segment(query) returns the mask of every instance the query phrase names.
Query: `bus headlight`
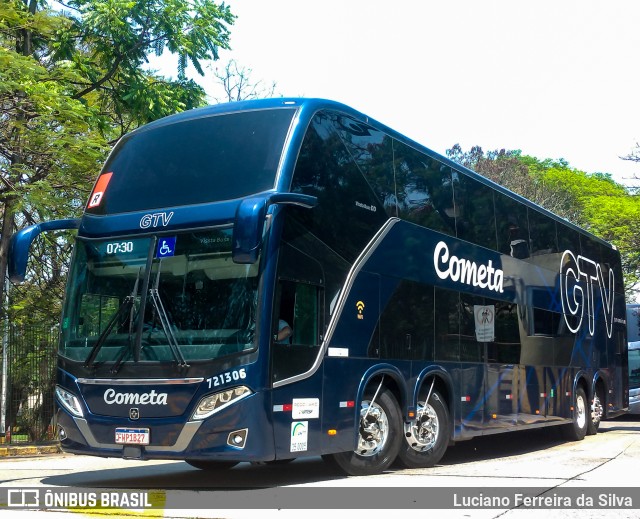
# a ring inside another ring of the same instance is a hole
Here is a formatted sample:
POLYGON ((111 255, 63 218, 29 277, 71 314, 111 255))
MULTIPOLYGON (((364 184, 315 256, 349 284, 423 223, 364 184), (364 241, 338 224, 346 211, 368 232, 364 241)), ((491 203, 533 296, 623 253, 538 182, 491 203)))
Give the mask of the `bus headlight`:
POLYGON ((209 395, 202 398, 198 404, 192 416, 192 420, 202 420, 250 395, 252 392, 246 385, 233 388, 209 395))
POLYGON ((58 400, 61 405, 74 416, 82 418, 83 414, 82 408, 76 396, 72 393, 68 391, 60 386, 56 385, 55 389, 55 393, 58 400))

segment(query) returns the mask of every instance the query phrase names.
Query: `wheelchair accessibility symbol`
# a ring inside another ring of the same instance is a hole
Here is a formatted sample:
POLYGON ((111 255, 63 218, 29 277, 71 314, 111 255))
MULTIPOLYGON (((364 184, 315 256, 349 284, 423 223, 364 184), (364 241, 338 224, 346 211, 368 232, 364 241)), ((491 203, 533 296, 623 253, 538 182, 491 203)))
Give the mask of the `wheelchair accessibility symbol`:
POLYGON ((156 255, 157 258, 161 258, 174 256, 175 250, 176 236, 172 237, 160 237, 158 240, 156 255))

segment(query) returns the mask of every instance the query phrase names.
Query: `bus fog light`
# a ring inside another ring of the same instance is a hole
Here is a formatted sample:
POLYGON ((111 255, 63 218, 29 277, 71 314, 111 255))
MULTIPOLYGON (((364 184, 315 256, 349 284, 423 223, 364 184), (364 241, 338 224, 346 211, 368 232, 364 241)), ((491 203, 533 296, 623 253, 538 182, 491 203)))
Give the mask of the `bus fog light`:
POLYGON ((59 403, 69 412, 73 415, 79 417, 83 417, 83 412, 79 402, 76 396, 72 393, 61 387, 57 385, 55 389, 55 394, 57 398, 59 403))
POLYGON ((58 437, 60 441, 64 441, 67 437, 65 429, 61 426, 58 426, 58 437))
POLYGON ((248 429, 241 429, 243 430, 232 431, 228 436, 227 443, 229 446, 241 449, 245 446, 248 434, 248 429))
POLYGON ((202 398, 198 404, 192 416, 192 420, 202 420, 231 405, 248 396, 252 393, 248 387, 244 386, 240 386, 209 395, 202 398))

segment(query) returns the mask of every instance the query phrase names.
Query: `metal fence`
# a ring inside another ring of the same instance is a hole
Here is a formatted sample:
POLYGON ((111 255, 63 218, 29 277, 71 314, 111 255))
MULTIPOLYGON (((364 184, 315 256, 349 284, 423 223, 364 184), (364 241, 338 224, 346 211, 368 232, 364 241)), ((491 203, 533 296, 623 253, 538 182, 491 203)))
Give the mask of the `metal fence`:
POLYGON ((59 333, 58 326, 18 326, 6 323, 0 330, 3 335, 2 348, 0 387, 0 441, 7 443, 46 443, 55 440, 54 405, 54 392, 56 376, 56 352, 59 333))

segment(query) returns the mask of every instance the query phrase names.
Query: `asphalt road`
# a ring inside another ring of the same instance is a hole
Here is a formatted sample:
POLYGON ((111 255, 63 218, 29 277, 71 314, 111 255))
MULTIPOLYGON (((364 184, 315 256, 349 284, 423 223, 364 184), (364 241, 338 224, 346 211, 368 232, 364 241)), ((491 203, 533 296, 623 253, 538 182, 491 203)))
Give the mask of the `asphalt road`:
POLYGON ((282 465, 253 465, 246 463, 225 471, 207 472, 196 469, 183 462, 165 461, 142 462, 60 454, 34 457, 0 458, 0 493, 23 488, 57 491, 69 488, 96 495, 116 489, 126 489, 130 500, 141 489, 155 508, 130 510, 118 508, 91 512, 72 507, 74 512, 19 510, 15 517, 84 517, 221 517, 297 517, 314 514, 317 509, 338 517, 355 517, 364 513, 368 518, 388 518, 399 513, 422 517, 501 518, 514 519, 537 517, 553 518, 592 517, 640 518, 640 416, 628 416, 602 423, 600 433, 578 442, 565 442, 553 428, 489 436, 460 443, 448 450, 440 464, 434 468, 408 470, 394 469, 380 475, 364 477, 346 477, 319 458, 295 461, 282 465), (535 509, 522 506, 526 499, 537 499, 535 509), (495 495, 491 508, 481 508, 495 495), (601 509, 600 505, 617 507, 601 509))

